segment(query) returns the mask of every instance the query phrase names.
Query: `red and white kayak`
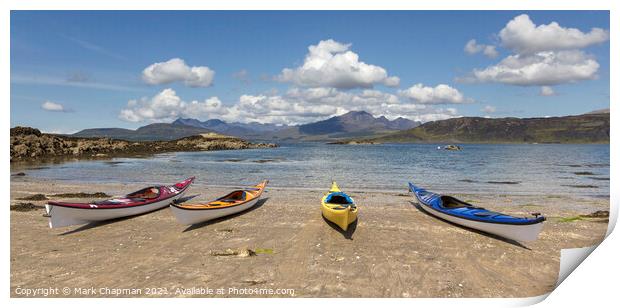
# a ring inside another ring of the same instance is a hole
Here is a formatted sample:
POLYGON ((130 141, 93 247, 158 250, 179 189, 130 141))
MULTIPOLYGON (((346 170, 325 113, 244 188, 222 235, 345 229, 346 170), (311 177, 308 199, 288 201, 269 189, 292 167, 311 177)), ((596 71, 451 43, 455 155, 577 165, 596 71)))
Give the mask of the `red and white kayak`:
POLYGON ((86 203, 56 202, 50 201, 45 206, 50 228, 63 227, 73 225, 77 225, 142 214, 157 210, 167 206, 183 196, 195 178, 191 177, 181 182, 167 186, 151 186, 129 194, 121 198, 111 199, 96 202, 86 203))

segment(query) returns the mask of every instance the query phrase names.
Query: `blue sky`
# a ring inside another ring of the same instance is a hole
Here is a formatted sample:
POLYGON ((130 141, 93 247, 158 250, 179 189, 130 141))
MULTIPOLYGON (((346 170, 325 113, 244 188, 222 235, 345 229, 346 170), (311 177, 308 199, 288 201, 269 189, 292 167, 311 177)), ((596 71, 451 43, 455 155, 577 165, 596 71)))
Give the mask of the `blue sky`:
POLYGON ((51 132, 67 133, 93 127, 119 127, 134 128, 153 122, 167 122, 177 117, 220 118, 230 121, 253 121, 292 124, 309 122, 352 110, 364 109, 376 115, 399 116, 425 121, 456 116, 526 117, 576 114, 609 107, 609 14, 605 11, 504 11, 302 12, 116 11, 12 11, 11 16, 11 125, 27 125, 51 132))

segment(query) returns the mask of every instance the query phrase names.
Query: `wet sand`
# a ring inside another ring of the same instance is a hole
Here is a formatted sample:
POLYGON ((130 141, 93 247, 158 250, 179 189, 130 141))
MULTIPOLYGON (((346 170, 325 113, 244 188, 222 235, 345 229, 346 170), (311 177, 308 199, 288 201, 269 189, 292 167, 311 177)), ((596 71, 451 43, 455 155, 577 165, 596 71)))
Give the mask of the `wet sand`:
MULTIPOLYGON (((50 294, 57 297, 205 296, 246 297, 250 296, 307 297, 526 297, 544 294, 554 289, 560 265, 560 249, 595 245, 602 240, 608 224, 600 219, 562 221, 564 218, 609 209, 609 200, 561 196, 459 195, 463 200, 495 210, 523 216, 530 212, 541 212, 548 217, 538 241, 523 245, 456 226, 428 215, 413 205, 413 198, 405 193, 348 191, 360 206, 358 223, 349 233, 342 233, 323 220, 319 206, 323 191, 301 191, 270 187, 256 207, 239 215, 191 227, 178 224, 168 208, 142 216, 83 226, 49 229, 42 209, 20 212, 11 210, 11 297, 23 297, 24 289, 47 288, 70 288, 69 294, 50 294), (250 292, 283 292, 279 289, 293 289, 295 294, 246 294, 250 292), (77 293, 75 288, 92 288, 94 293, 77 293), (194 294, 210 290, 214 294, 194 294), (130 294, 133 287, 141 294, 130 294)), ((28 202, 42 206, 46 201, 21 201, 16 198, 37 194, 101 192, 116 196, 138 189, 141 185, 72 183, 46 181, 25 176, 11 178, 11 203, 28 202)), ((198 182, 187 195, 199 194, 194 201, 207 200, 225 194, 230 188, 201 186, 198 182)))

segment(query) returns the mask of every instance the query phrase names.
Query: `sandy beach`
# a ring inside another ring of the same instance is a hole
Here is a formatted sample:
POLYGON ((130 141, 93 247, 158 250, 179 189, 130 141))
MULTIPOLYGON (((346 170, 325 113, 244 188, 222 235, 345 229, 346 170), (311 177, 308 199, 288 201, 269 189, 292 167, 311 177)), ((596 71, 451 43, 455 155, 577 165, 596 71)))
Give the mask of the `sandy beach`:
MULTIPOLYGON (((538 241, 522 245, 449 224, 426 214, 414 206, 404 187, 402 192, 374 192, 348 191, 360 206, 359 220, 353 231, 344 234, 325 222, 321 215, 319 204, 323 191, 268 188, 262 201, 254 208, 241 214, 200 225, 189 227, 178 224, 168 208, 150 214, 98 224, 49 229, 42 207, 23 212, 11 210, 11 297, 25 297, 24 289, 69 288, 70 292, 49 295, 59 297, 182 297, 186 296, 225 297, 526 297, 544 294, 554 288, 559 270, 561 249, 595 245, 603 239, 607 226, 605 219, 565 219, 609 208, 609 199, 568 196, 458 195, 462 199, 490 209, 517 215, 539 211, 548 217, 538 241), (271 290, 279 294, 256 294, 257 290, 271 290)), ((93 185, 81 183, 49 181, 22 176, 11 179, 11 203, 28 202, 42 206, 46 201, 21 201, 16 198, 37 194, 101 192, 116 196, 142 187, 111 183, 93 185)), ((198 181, 187 195, 198 195, 194 201, 208 200, 226 193, 232 188, 206 186, 198 181)))

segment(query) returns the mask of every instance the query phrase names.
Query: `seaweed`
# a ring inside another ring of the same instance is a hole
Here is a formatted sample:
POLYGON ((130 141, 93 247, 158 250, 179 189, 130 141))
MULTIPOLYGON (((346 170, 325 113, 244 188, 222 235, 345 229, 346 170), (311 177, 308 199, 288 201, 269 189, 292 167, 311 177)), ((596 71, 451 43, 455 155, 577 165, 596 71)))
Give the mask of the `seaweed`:
POLYGON ((608 212, 610 211, 603 210, 599 210, 592 213, 583 215, 579 215, 582 217, 591 218, 609 218, 610 213, 608 212))
POLYGON ((458 181, 462 182, 471 183, 476 183, 477 181, 469 179, 461 179, 458 181))
POLYGON ((598 188, 598 186, 594 185, 563 185, 561 186, 576 188, 598 188))
POLYGON ((561 217, 559 220, 559 222, 573 222, 583 220, 583 217, 579 215, 575 216, 569 217, 561 217))
POLYGON ((18 200, 35 201, 39 201, 48 200, 48 198, 43 194, 35 194, 31 195, 19 198, 15 198, 18 200))
POLYGON ((516 181, 487 181, 487 183, 492 184, 500 184, 513 185, 520 184, 520 182, 516 181))
POLYGON ((274 253, 273 249, 269 248, 257 248, 254 250, 255 254, 272 254, 274 253))
POLYGON ((574 172, 575 175, 595 175, 594 173, 587 171, 581 171, 577 172, 574 172))
POLYGON ((45 206, 36 205, 32 203, 24 203, 20 202, 20 203, 13 204, 9 207, 11 211, 24 212, 34 211, 45 208, 43 207, 45 206))
POLYGON ((80 192, 78 193, 62 193, 58 194, 50 195, 50 197, 59 198, 106 198, 111 197, 111 196, 103 192, 87 193, 80 192))
POLYGON ((256 252, 252 250, 248 249, 240 249, 234 250, 230 248, 222 251, 211 251, 209 254, 212 256, 217 256, 215 257, 222 256, 230 256, 245 257, 249 257, 256 256, 256 252))

